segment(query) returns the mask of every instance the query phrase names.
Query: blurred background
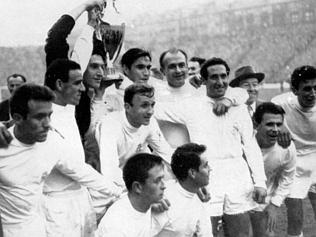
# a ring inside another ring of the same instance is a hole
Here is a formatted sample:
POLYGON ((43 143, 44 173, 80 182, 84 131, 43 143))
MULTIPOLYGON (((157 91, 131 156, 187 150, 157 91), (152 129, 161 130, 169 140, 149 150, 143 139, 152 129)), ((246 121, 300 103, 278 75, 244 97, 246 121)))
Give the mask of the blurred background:
MULTIPOLYGON (((230 65, 232 72, 241 65, 253 65, 257 71, 264 72, 266 77, 259 96, 268 99, 275 95, 289 90, 289 79, 292 72, 296 67, 305 64, 316 66, 316 0, 149 0, 116 0, 120 14, 116 14, 111 6, 111 0, 109 0, 108 8, 105 16, 106 20, 113 24, 125 21, 126 29, 124 48, 139 47, 149 50, 152 54, 153 62, 153 67, 159 67, 158 62, 161 52, 173 46, 181 48, 187 52, 189 57, 196 56, 208 58, 215 56, 224 58, 230 65)), ((43 83, 45 68, 45 57, 43 48, 48 30, 60 16, 85 1, 83 0, 0 0, 0 7, 1 11, 0 18, 0 101, 10 96, 6 88, 6 77, 13 73, 21 73, 31 82, 43 83)), ((306 224, 304 228, 307 237, 316 236, 316 226, 310 204, 305 200, 304 204, 306 224)), ((77 22, 73 31, 68 40, 70 45, 73 45, 87 19, 84 13, 77 22)), ((278 237, 286 236, 286 230, 285 207, 278 218, 277 233, 278 237)))
MULTIPOLYGON (((303 64, 316 65, 316 0, 258 0, 254 1, 244 0, 139 0, 130 1, 126 0, 117 0, 117 7, 121 14, 114 14, 109 0, 108 8, 109 12, 105 18, 110 22, 126 22, 126 28, 125 43, 124 48, 137 47, 145 48, 152 53, 154 66, 159 68, 158 62, 160 53, 168 48, 175 46, 182 48, 191 56, 198 56, 208 58, 215 56, 224 58, 231 65, 232 72, 240 66, 249 64, 255 67, 257 71, 264 72, 266 77, 261 96, 268 99, 275 94, 288 90, 288 83, 290 75, 294 68, 303 64)), ((60 16, 84 1, 80 0, 0 0, 1 13, 0 20, 0 84, 1 92, 0 99, 7 96, 5 89, 6 77, 13 73, 20 73, 25 75, 29 81, 42 82, 45 69, 45 64, 43 47, 47 32, 52 25, 60 16)), ((72 45, 86 21, 86 15, 82 15, 68 40, 72 45)))

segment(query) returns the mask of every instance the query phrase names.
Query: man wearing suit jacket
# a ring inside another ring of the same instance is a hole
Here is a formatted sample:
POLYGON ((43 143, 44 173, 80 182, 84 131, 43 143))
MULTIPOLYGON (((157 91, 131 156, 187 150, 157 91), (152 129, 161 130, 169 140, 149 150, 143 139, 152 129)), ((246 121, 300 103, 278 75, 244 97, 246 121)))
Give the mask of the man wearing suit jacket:
POLYGON ((259 99, 258 98, 259 92, 259 88, 260 84, 263 80, 265 78, 265 74, 260 72, 255 72, 255 71, 252 66, 245 66, 238 68, 235 72, 235 78, 231 81, 229 85, 232 87, 240 87, 246 89, 249 95, 249 97, 246 103, 248 105, 248 109, 249 113, 252 117, 256 109, 260 104, 265 102, 259 99))
MULTIPOLYGON (((10 93, 11 95, 15 89, 21 85, 26 82, 26 77, 20 74, 13 74, 7 77, 7 86, 10 93)), ((9 100, 10 99, 6 99, 0 103, 0 121, 6 121, 10 120, 9 100)))

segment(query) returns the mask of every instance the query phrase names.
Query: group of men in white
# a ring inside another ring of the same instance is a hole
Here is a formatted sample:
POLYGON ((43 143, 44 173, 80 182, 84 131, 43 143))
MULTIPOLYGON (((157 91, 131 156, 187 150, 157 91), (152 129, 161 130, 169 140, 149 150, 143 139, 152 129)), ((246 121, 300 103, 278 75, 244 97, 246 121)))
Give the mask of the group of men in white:
POLYGON ((251 65, 238 68, 230 81, 230 67, 224 59, 214 57, 206 60, 196 74, 188 76, 188 57, 184 50, 173 48, 162 53, 159 60, 164 81, 151 77, 150 72, 152 58, 149 52, 139 48, 133 48, 126 51, 121 58, 122 75, 118 81, 107 80, 106 61, 102 52, 95 45, 96 9, 102 9, 103 0, 89 0, 61 17, 56 24, 68 32, 56 32, 56 25, 49 31, 49 37, 61 45, 82 13, 88 10, 88 23, 75 44, 71 59, 50 56, 58 50, 50 45, 45 48, 49 61, 45 77, 45 86, 27 83, 16 89, 10 99, 10 115, 15 124, 7 129, 1 125, 0 134, 0 212, 3 237, 44 236, 90 237, 97 236, 222 236, 221 230, 227 237, 253 237, 274 236, 280 207, 285 201, 288 218, 288 236, 303 236, 303 212, 302 201, 308 194, 316 217, 315 161, 316 149, 316 106, 316 68, 308 65, 297 67, 291 75, 291 92, 273 98, 271 102, 259 101, 258 90, 265 74, 255 72, 251 65), (85 131, 80 130, 82 125, 75 117, 75 108, 78 104, 89 112, 85 131), (81 104, 84 96, 89 103, 81 104), (97 171, 89 164, 94 164, 97 171))

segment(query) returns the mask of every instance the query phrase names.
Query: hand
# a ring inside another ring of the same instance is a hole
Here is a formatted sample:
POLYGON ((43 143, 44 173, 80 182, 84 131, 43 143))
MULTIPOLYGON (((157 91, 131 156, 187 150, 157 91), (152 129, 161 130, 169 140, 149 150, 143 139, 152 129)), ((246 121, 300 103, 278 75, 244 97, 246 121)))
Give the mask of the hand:
POLYGON ((95 99, 98 100, 102 100, 104 94, 106 89, 107 88, 114 84, 115 83, 117 82, 114 80, 108 80, 105 78, 104 77, 101 81, 99 88, 95 89, 95 99))
POLYGON ((208 202, 211 198, 210 194, 206 188, 205 187, 201 187, 203 188, 200 188, 197 194, 199 198, 202 202, 208 202))
POLYGON ((103 10, 106 3, 106 1, 102 0, 88 0, 86 3, 86 9, 88 12, 88 23, 86 23, 96 29, 99 24, 98 23, 103 16, 103 10))
POLYGON ((92 9, 96 7, 100 9, 99 10, 103 11, 103 8, 106 6, 107 0, 88 0, 84 3, 86 11, 90 11, 92 9))
POLYGON ((124 80, 129 80, 125 75, 119 72, 118 71, 119 78, 120 79, 115 81, 115 85, 116 89, 119 89, 121 85, 124 80))
POLYGON ((169 209, 170 203, 168 199, 162 199, 157 203, 155 203, 151 205, 151 208, 153 212, 160 213, 165 211, 169 209))
POLYGON ((227 98, 223 98, 217 101, 216 102, 213 109, 213 112, 218 116, 224 115, 232 105, 232 101, 227 98))
POLYGON ((287 148, 291 143, 292 137, 288 130, 285 126, 282 126, 280 133, 279 133, 277 141, 278 141, 278 144, 284 148, 287 148))
POLYGON ((191 85, 197 89, 203 84, 203 82, 201 78, 201 76, 197 75, 193 75, 188 78, 188 79, 191 85))
POLYGON ((255 201, 260 204, 264 203, 265 202, 265 198, 267 195, 266 189, 261 187, 254 187, 253 196, 254 201, 255 201))
POLYGON ((12 136, 5 126, 1 124, 0 127, 0 148, 4 148, 8 147, 8 146, 12 140, 13 138, 12 136))
POLYGON ((271 203, 265 208, 264 212, 265 211, 266 213, 268 218, 267 223, 267 228, 269 231, 270 232, 274 231, 274 230, 276 226, 277 215, 278 207, 271 203))

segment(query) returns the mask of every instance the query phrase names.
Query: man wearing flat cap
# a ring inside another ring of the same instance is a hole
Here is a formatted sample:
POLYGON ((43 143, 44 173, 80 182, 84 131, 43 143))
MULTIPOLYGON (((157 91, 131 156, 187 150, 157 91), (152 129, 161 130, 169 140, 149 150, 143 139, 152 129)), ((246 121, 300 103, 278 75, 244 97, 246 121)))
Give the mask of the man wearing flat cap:
POLYGON ((244 66, 239 68, 235 71, 235 78, 231 81, 229 85, 232 87, 240 87, 246 89, 249 95, 249 97, 246 103, 248 106, 248 111, 252 118, 252 116, 258 106, 259 105, 265 101, 258 99, 259 91, 258 91, 260 83, 262 82, 265 77, 265 74, 260 72, 255 72, 255 71, 252 66, 244 66))

